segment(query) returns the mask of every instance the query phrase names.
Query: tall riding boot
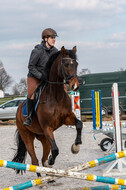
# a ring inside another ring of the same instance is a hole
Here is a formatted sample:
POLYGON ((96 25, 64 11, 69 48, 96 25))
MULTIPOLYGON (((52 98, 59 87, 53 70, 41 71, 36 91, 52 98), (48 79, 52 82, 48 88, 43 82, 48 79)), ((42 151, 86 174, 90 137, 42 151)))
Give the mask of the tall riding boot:
POLYGON ((33 100, 32 100, 28 98, 27 99, 27 115, 28 115, 24 122, 24 125, 29 126, 33 125, 32 124, 32 119, 33 105, 33 100))

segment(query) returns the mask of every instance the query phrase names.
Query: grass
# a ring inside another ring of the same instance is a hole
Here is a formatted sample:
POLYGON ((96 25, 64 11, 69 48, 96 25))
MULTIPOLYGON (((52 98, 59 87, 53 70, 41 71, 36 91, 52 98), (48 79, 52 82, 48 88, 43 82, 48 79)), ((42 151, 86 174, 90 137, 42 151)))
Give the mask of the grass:
MULTIPOLYGON (((15 98, 19 98, 19 96, 10 96, 8 97, 0 98, 0 105, 6 102, 14 99, 15 98)), ((23 97, 23 96, 22 95, 22 97, 23 97)))

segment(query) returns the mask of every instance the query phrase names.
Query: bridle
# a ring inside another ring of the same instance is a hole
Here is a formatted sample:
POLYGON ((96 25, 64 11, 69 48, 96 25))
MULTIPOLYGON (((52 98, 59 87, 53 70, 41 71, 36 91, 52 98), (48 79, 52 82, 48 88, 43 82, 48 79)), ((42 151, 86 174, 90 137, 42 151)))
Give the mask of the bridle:
POLYGON ((64 71, 63 65, 63 63, 64 65, 63 60, 70 60, 72 62, 69 64, 73 64, 73 60, 75 59, 69 58, 62 58, 61 56, 61 71, 64 78, 65 84, 67 84, 69 82, 67 81, 73 78, 77 77, 77 75, 72 75, 67 77, 64 71))
POLYGON ((65 57, 67 58, 63 57, 61 57, 61 62, 60 69, 64 79, 64 82, 57 82, 47 81, 48 83, 53 84, 68 84, 68 81, 73 78, 77 77, 77 75, 66 76, 63 66, 64 62, 63 64, 63 60, 71 60, 71 63, 69 64, 73 64, 73 60, 75 59, 69 58, 65 57))

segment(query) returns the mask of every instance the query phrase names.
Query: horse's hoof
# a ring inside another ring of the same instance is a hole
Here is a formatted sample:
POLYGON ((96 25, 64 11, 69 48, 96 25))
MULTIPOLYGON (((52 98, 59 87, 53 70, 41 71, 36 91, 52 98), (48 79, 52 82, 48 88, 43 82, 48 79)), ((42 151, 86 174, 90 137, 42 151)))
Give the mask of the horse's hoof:
POLYGON ((50 165, 54 165, 54 160, 52 156, 53 155, 50 155, 48 161, 49 166, 50 165))
POLYGON ((46 160, 43 165, 45 167, 52 168, 53 166, 48 164, 48 160, 46 160))
POLYGON ((80 150, 80 145, 79 144, 77 145, 73 144, 71 147, 71 151, 73 154, 77 154, 80 150))
POLYGON ((39 173, 37 173, 37 177, 41 177, 41 174, 39 173))
POLYGON ((46 183, 50 184, 55 183, 57 182, 55 180, 51 180, 46 183))

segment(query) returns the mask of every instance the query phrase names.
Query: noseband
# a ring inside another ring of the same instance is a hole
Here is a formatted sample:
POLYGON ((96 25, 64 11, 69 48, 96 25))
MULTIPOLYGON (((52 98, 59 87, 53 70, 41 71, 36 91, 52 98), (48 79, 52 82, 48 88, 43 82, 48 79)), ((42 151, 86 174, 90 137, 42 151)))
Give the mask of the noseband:
POLYGON ((71 61, 70 64, 73 64, 73 60, 75 59, 69 58, 62 58, 61 56, 61 70, 64 80, 64 84, 68 84, 68 81, 73 78, 77 77, 77 75, 66 76, 65 71, 64 73, 63 63, 64 65, 63 60, 70 60, 71 61))

